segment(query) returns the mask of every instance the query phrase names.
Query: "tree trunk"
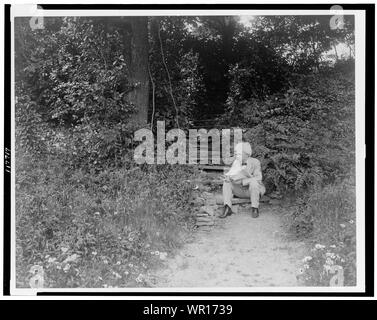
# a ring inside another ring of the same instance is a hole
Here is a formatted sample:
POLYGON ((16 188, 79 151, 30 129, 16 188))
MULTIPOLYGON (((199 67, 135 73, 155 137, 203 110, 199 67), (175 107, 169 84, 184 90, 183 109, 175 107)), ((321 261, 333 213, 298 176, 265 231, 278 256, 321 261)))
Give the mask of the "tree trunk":
POLYGON ((222 41, 223 50, 224 58, 227 64, 229 64, 233 63, 232 59, 233 49, 233 44, 234 42, 233 37, 235 33, 235 23, 236 23, 233 17, 224 16, 223 19, 223 26, 221 31, 222 41))
POLYGON ((131 27, 130 39, 125 45, 131 47, 125 56, 129 69, 128 79, 133 88, 127 95, 127 101, 136 106, 137 110, 133 120, 136 122, 137 126, 146 126, 148 119, 149 93, 148 53, 149 49, 148 36, 148 22, 147 17, 128 17, 131 27))

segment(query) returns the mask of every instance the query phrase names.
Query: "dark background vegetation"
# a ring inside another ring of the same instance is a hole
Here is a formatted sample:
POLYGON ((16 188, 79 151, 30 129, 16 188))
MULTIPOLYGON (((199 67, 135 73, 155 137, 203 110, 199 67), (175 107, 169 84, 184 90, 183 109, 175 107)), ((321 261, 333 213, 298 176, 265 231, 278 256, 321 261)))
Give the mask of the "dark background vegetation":
POLYGON ((352 16, 345 16, 343 29, 330 30, 329 16, 283 16, 255 17, 250 24, 241 23, 239 17, 195 17, 44 17, 44 29, 31 30, 28 18, 16 18, 15 24, 16 168, 17 268, 17 286, 28 286, 29 268, 36 264, 44 266, 48 287, 90 287, 146 285, 141 276, 152 262, 150 251, 170 251, 180 245, 191 228, 193 219, 188 199, 193 186, 187 181, 197 174, 194 167, 161 165, 151 166, 137 166, 133 161, 133 132, 142 126, 154 128, 157 120, 166 120, 167 128, 216 127, 247 127, 243 138, 253 145, 254 155, 262 162, 264 178, 268 193, 277 192, 294 198, 296 206, 290 222, 291 231, 296 236, 336 244, 340 254, 346 257, 346 284, 354 284, 355 254, 354 230, 343 231, 338 225, 355 218, 354 190, 355 136, 354 111, 354 24, 352 16), (337 53, 339 43, 348 50, 337 53))

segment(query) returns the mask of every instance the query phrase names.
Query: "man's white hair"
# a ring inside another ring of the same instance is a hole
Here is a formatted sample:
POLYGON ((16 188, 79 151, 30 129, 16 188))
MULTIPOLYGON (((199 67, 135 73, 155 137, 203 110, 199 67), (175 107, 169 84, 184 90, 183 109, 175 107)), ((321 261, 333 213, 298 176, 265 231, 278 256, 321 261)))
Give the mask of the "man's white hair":
POLYGON ((246 142, 240 142, 242 143, 238 143, 235 147, 235 154, 242 155, 243 152, 249 155, 249 157, 252 153, 252 149, 250 143, 246 142))

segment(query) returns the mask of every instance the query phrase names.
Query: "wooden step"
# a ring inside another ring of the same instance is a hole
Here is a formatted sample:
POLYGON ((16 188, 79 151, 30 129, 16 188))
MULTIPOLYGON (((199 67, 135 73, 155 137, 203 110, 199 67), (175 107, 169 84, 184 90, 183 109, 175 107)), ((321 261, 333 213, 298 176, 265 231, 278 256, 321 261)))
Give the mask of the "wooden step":
MULTIPOLYGON (((232 203, 234 205, 249 203, 250 203, 250 199, 248 198, 242 199, 244 198, 233 198, 232 203)), ((218 204, 223 204, 223 199, 219 197, 217 197, 216 202, 218 204)))

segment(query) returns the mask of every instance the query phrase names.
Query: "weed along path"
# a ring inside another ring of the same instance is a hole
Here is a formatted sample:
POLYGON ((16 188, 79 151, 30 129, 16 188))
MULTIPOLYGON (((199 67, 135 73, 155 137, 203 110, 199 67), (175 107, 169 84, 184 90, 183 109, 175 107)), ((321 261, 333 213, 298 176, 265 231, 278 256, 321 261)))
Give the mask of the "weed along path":
POLYGON ((205 229, 199 227, 198 231, 194 235, 191 241, 184 246, 179 253, 166 261, 165 267, 157 272, 155 280, 156 287, 240 287, 299 286, 298 281, 296 277, 304 248, 304 243, 289 240, 283 225, 283 214, 280 206, 263 203, 260 208, 260 217, 255 219, 251 217, 249 205, 238 206, 238 212, 225 219, 215 217, 222 208, 218 205, 214 213, 213 225, 205 229))

